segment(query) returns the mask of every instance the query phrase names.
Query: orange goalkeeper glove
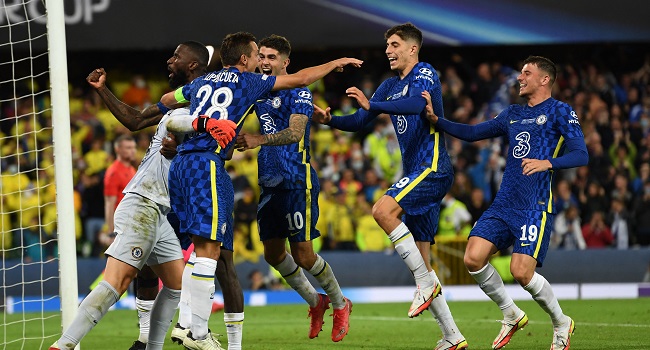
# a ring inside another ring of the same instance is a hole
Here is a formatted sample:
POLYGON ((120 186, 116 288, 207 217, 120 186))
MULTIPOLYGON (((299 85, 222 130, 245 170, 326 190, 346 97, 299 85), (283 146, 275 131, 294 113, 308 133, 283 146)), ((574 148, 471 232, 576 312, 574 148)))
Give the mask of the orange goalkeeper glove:
POLYGON ((192 122, 192 127, 198 132, 208 132, 219 144, 221 148, 225 148, 232 140, 236 134, 235 130, 237 126, 233 121, 225 119, 216 119, 203 115, 201 115, 192 122))

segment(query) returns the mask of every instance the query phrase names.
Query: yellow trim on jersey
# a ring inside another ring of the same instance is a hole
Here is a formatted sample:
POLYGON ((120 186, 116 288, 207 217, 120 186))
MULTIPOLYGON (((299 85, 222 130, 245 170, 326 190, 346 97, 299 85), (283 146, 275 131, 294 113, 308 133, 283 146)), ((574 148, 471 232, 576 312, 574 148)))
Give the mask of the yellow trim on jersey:
POLYGON ((218 195, 216 187, 216 163, 210 159, 210 183, 211 187, 212 207, 212 220, 210 238, 212 240, 216 240, 217 233, 218 227, 218 216, 219 211, 218 204, 218 195))
MULTIPOLYGON (((550 194, 547 209, 548 213, 552 212, 553 195, 552 191, 552 187, 553 177, 554 172, 551 168, 550 172, 551 174, 549 181, 549 192, 550 194)), ((557 158, 559 154, 560 149, 564 142, 564 137, 560 135, 560 139, 559 139, 553 154, 552 158, 557 158)))
POLYGON ((430 134, 434 134, 434 142, 433 157, 431 169, 435 172, 437 171, 438 162, 439 158, 439 151, 440 133, 435 131, 435 129, 431 123, 429 123, 430 125, 430 134))
POLYGON ((407 194, 418 184, 427 176, 433 171, 435 171, 431 168, 427 168, 407 186, 396 196, 395 197, 396 202, 398 202, 407 194))
POLYGON ((252 104, 246 111, 243 116, 239 121, 237 124, 237 127, 239 127, 241 123, 242 124, 246 117, 254 112, 253 107, 254 109, 255 104, 252 104))
POLYGON ((403 190, 395 197, 396 202, 398 202, 407 194, 418 184, 427 176, 432 172, 436 172, 438 167, 439 155, 439 150, 438 145, 440 141, 440 133, 436 131, 434 127, 430 123, 430 134, 434 136, 434 145, 432 162, 431 167, 427 168, 423 173, 418 176, 403 190))
POLYGON ((537 239, 537 242, 534 254, 533 253, 533 258, 537 258, 540 249, 542 245, 545 229, 547 218, 547 212, 543 211, 542 212, 542 218, 540 226, 540 233, 537 239))
MULTIPOLYGON (((308 188, 305 191, 306 197, 305 220, 305 240, 310 242, 311 238, 311 224, 312 216, 311 207, 312 203, 311 194, 311 190, 312 189, 308 188)), ((309 179, 309 175, 307 178, 309 179)))
POLYGON ((229 322, 225 322, 225 324, 243 324, 243 321, 227 321, 229 322))
POLYGON ((183 103, 188 102, 190 101, 186 100, 184 96, 182 91, 183 89, 183 87, 178 87, 174 92, 174 96, 175 100, 179 103, 183 103))

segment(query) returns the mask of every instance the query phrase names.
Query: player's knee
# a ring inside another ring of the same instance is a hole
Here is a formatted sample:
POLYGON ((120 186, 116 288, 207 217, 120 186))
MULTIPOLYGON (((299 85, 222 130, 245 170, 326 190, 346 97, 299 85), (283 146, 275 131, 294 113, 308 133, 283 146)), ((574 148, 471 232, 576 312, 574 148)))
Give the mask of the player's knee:
POLYGON ((479 259, 475 256, 467 252, 466 252, 464 256, 464 264, 468 271, 473 272, 479 271, 479 270, 485 266, 485 263, 479 259))
POLYGON ((310 270, 313 266, 316 261, 317 257, 316 256, 312 251, 311 254, 302 252, 300 253, 295 253, 293 254, 294 260, 298 266, 305 270, 310 270))
POLYGON ((281 263, 284 259, 284 256, 281 257, 276 254, 272 254, 265 252, 264 257, 265 261, 270 265, 272 266, 276 266, 281 263))
POLYGON ((385 207, 376 203, 377 204, 373 205, 372 212, 373 217, 375 221, 380 222, 384 220, 388 215, 388 212, 385 207))
POLYGON ((139 299, 148 300, 154 300, 157 295, 158 291, 159 283, 158 277, 154 274, 152 276, 148 275, 143 276, 139 273, 134 280, 135 284, 136 294, 139 299))
POLYGON ((530 271, 524 267, 520 266, 511 265, 510 267, 510 271, 515 280, 522 286, 527 286, 530 281, 531 280, 535 270, 531 271, 530 271))

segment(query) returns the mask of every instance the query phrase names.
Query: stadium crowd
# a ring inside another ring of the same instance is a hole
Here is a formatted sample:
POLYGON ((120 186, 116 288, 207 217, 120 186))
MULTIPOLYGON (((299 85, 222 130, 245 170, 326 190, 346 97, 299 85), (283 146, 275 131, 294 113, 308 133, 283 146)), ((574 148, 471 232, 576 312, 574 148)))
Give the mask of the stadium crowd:
MULTIPOLYGON (((558 212, 551 245, 554 249, 630 248, 650 245, 650 53, 632 60, 622 55, 607 59, 573 59, 568 55, 554 58, 559 69, 553 97, 571 105, 578 115, 590 156, 589 166, 557 173, 553 193, 558 212)), ((392 244, 372 217, 371 208, 387 187, 401 178, 401 156, 395 133, 388 116, 383 116, 360 132, 348 133, 312 123, 312 163, 321 178, 319 231, 324 235, 315 242, 315 250, 392 251, 392 244)), ((31 85, 15 91, 13 96, 2 96, 0 108, 2 205, 0 209, 2 253, 8 258, 40 259, 55 255, 55 207, 44 205, 55 201, 53 158, 50 125, 49 102, 43 93, 24 99, 29 91, 41 91, 43 87, 31 85), (31 130, 43 130, 32 137, 19 137, 31 130), (48 242, 42 255, 38 242, 48 242)), ((95 93, 81 81, 71 81, 70 101, 75 208, 79 256, 100 256, 111 239, 104 218, 103 179, 105 170, 114 160, 112 143, 119 135, 131 133, 116 121, 95 93)), ((442 83, 445 117, 457 122, 474 124, 494 117, 509 104, 518 102, 516 77, 521 67, 516 62, 508 63, 492 60, 480 61, 458 54, 430 60, 439 71, 442 83)), ((491 202, 500 185, 507 148, 502 138, 469 143, 447 136, 447 145, 455 170, 455 180, 451 191, 444 199, 438 236, 466 238, 471 226, 491 202)), ((235 186, 235 261, 259 261, 263 249, 257 233, 256 212, 259 193, 255 150, 236 153, 226 166, 235 186)), ((342 79, 333 74, 311 86, 315 104, 323 108, 330 106, 336 115, 350 114, 356 107, 343 91, 354 84, 369 95, 389 72, 384 57, 378 55, 367 62, 364 72, 386 72, 383 76, 358 74, 342 79)), ((112 89, 120 99, 140 109, 155 102, 167 89, 167 82, 158 77, 137 75, 130 81, 112 82, 112 89)), ((138 155, 133 161, 136 167, 144 155, 153 132, 152 128, 134 134, 138 155)), ((258 133, 257 118, 248 117, 243 132, 258 133)), ((538 52, 524 52, 523 57, 538 52)))

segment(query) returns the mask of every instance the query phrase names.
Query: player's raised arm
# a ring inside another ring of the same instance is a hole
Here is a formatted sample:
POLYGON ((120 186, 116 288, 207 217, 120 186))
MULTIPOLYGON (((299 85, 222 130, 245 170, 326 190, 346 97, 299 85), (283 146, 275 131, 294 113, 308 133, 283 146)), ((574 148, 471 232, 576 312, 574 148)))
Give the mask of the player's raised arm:
POLYGON ((140 111, 120 101, 110 90, 106 85, 107 75, 103 67, 94 70, 87 76, 86 80, 96 91, 105 104, 118 121, 119 121, 131 131, 137 131, 153 125, 157 124, 167 110, 163 105, 162 111, 159 105, 152 105, 140 111))
POLYGON ((322 78, 334 70, 338 72, 343 71, 343 67, 347 65, 351 65, 358 68, 362 65, 363 61, 355 58, 341 58, 321 65, 305 68, 293 74, 284 75, 278 76, 272 90, 274 91, 295 88, 304 87, 322 78))

